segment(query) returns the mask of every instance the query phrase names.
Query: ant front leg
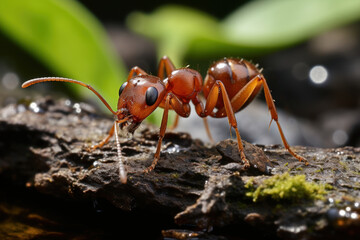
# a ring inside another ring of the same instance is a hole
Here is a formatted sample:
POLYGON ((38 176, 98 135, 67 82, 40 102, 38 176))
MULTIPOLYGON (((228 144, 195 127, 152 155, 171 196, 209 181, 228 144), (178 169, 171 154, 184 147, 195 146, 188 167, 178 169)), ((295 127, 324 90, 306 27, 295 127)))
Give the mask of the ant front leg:
POLYGON ((162 141, 165 135, 168 118, 168 111, 170 107, 175 110, 175 112, 179 115, 183 117, 188 117, 190 114, 191 109, 190 108, 189 104, 185 104, 180 101, 173 93, 168 93, 165 100, 164 111, 163 115, 160 129, 158 142, 157 147, 152 164, 148 168, 143 171, 146 173, 152 171, 155 167, 160 157, 160 153, 161 149, 162 141))
POLYGON ((162 140, 165 134, 168 117, 168 113, 170 100, 170 95, 167 95, 165 102, 165 106, 163 115, 160 129, 158 142, 156 151, 154 157, 154 159, 152 163, 148 168, 143 171, 146 173, 147 173, 153 170, 155 167, 160 157, 160 153, 161 149, 162 140))
POLYGON ((107 143, 108 143, 108 142, 113 135, 114 133, 114 128, 116 123, 114 123, 111 128, 109 132, 107 137, 105 137, 102 141, 95 145, 90 146, 92 147, 87 148, 87 151, 91 152, 98 148, 100 148, 107 143))
POLYGON ((99 143, 88 148, 87 147, 87 151, 91 152, 98 148, 100 148, 104 146, 105 144, 109 142, 110 138, 114 135, 115 125, 115 124, 119 124, 127 121, 128 119, 129 118, 125 118, 121 120, 116 120, 109 131, 108 135, 100 142, 99 143))

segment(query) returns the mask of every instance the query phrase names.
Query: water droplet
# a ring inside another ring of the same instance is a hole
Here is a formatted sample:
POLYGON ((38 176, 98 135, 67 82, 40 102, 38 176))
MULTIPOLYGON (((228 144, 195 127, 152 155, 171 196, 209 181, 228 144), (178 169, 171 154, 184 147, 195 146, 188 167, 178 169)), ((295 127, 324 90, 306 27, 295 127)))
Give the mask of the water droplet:
POLYGON ((176 153, 180 152, 180 146, 176 144, 175 144, 172 146, 168 147, 165 151, 169 153, 176 153))
POLYGON ((67 99, 65 101, 65 105, 68 106, 72 105, 71 104, 71 100, 67 99))
POLYGON ((338 211, 340 212, 338 212, 341 217, 345 217, 346 213, 346 211, 342 209, 340 210, 338 211))
POLYGON ((36 113, 39 113, 40 111, 40 109, 37 103, 35 102, 31 102, 29 106, 30 110, 31 110, 36 113))
POLYGON ((265 172, 268 174, 271 174, 273 168, 271 166, 267 165, 266 168, 265 172))
POLYGON ((73 106, 73 107, 75 110, 75 112, 79 114, 79 112, 80 114, 82 110, 80 104, 79 103, 75 103, 73 106))

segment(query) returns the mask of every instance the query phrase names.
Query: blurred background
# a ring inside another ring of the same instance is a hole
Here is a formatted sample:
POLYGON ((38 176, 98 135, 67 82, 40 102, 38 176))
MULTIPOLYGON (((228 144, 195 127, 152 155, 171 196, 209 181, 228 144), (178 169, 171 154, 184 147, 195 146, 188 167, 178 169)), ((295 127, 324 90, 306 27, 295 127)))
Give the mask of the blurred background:
MULTIPOLYGON (((106 112, 99 100, 88 90, 72 84, 44 84, 26 89, 21 89, 22 82, 36 77, 55 76, 68 77, 88 83, 95 87, 115 109, 120 85, 125 81, 129 68, 139 66, 149 73, 156 75, 159 59, 164 55, 169 56, 177 67, 191 66, 205 76, 207 68, 215 61, 224 57, 240 57, 259 64, 275 99, 281 125, 290 144, 321 147, 360 146, 360 0, 314 0, 292 1, 274 0, 238 1, 224 0, 215 4, 208 1, 136 1, 123 4, 90 0, 39 0, 35 1, 19 0, 0 0, 0 106, 16 102, 24 98, 39 96, 65 97, 77 101, 91 102, 106 112)), ((241 135, 247 141, 262 144, 282 144, 275 123, 269 128, 270 117, 262 91, 254 102, 236 115, 241 135)), ((193 110, 189 119, 181 119, 177 131, 189 132, 195 137, 208 141, 202 121, 193 110)), ((230 137, 228 119, 210 119, 210 127, 216 141, 230 137)), ((161 117, 161 109, 148 118, 150 122, 158 124, 161 117)))

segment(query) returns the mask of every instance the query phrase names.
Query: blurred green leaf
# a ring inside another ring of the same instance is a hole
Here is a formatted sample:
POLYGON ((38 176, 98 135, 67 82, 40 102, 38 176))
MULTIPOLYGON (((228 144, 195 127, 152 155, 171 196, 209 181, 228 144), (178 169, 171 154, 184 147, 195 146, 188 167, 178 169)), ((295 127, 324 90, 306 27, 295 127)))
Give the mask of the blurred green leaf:
POLYGON ((156 41, 158 49, 158 54, 159 58, 165 55, 170 56, 175 65, 178 66, 182 63, 183 58, 188 50, 190 44, 194 39, 208 37, 213 38, 218 36, 220 32, 219 25, 216 19, 202 12, 186 7, 181 6, 169 5, 160 8, 151 15, 147 15, 143 13, 137 12, 132 13, 128 16, 127 21, 128 26, 135 31, 150 37, 156 41))
POLYGON ((351 22, 360 19, 360 1, 354 0, 305 0, 299 1, 277 0, 259 0, 251 1, 240 7, 221 22, 202 12, 183 7, 171 5, 162 7, 149 15, 137 12, 128 16, 128 26, 135 31, 150 37, 157 43, 159 56, 166 55, 172 58, 177 66, 182 65, 185 56, 206 58, 217 56, 234 56, 238 55, 247 56, 262 54, 303 41, 322 32, 351 22))
MULTIPOLYGON (((109 102, 113 107, 117 103, 118 93, 117 89, 125 78, 125 69, 116 57, 114 52, 103 28, 97 20, 83 7, 77 1, 69 0, 0 0, 0 30, 2 31, 39 60, 56 74, 63 77, 67 77, 79 80, 94 86, 109 102)), ((79 94, 83 96, 95 96, 88 90, 82 87, 74 87, 79 94)))
POLYGON ((338 26, 349 23, 360 18, 360 1, 356 0, 304 0, 298 1, 276 0, 259 0, 257 1, 252 1, 238 9, 225 19, 222 24, 225 34, 225 38, 233 42, 239 42, 244 45, 248 46, 265 47, 281 47, 299 42, 325 31, 338 26))

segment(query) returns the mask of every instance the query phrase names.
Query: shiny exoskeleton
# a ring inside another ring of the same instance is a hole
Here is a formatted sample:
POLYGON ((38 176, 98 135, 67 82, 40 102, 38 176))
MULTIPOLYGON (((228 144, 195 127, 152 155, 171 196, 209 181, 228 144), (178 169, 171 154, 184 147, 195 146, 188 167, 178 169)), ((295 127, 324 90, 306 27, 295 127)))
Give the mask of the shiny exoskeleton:
POLYGON ((206 119, 207 116, 218 118, 227 117, 230 125, 236 133, 240 156, 246 168, 250 166, 249 162, 246 158, 234 114, 247 106, 263 87, 265 98, 271 115, 271 119, 275 121, 285 147, 295 158, 308 164, 306 160, 292 151, 279 124, 276 109, 267 82, 259 69, 254 65, 246 60, 225 58, 216 62, 210 67, 204 80, 198 71, 188 68, 176 69, 170 59, 165 56, 160 61, 158 69, 158 76, 149 75, 139 67, 133 67, 129 73, 127 80, 120 88, 117 111, 113 110, 101 95, 89 85, 72 79, 49 77, 51 78, 39 78, 27 81, 21 86, 24 88, 37 83, 51 81, 58 81, 75 83, 88 88, 95 93, 116 118, 115 122, 106 138, 98 144, 91 147, 92 150, 101 147, 106 144, 114 133, 117 141, 120 166, 119 165, 121 182, 126 183, 126 172, 122 163, 118 138, 118 124, 122 127, 127 126, 130 132, 134 131, 144 119, 148 116, 158 107, 164 108, 157 147, 152 164, 144 171, 148 172, 154 169, 159 159, 162 141, 166 130, 169 110, 174 110, 177 116, 174 127, 178 124, 178 117, 189 117, 191 109, 189 103, 193 102, 197 114, 203 119, 209 138, 211 136, 206 119), (201 95, 205 98, 205 107, 202 102, 201 95))

